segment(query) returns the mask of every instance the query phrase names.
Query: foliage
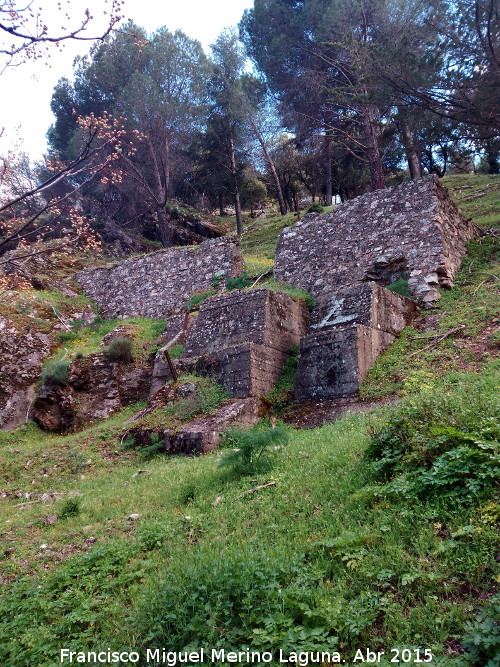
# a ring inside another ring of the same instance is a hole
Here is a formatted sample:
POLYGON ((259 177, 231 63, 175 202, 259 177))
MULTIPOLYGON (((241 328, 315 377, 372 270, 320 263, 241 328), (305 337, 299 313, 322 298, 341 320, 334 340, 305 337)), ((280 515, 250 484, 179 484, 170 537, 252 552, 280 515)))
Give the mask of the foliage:
POLYGON ((160 439, 156 432, 151 435, 151 445, 144 447, 139 450, 140 455, 142 460, 147 461, 151 460, 155 456, 163 451, 165 446, 165 441, 160 439))
POLYGON ((64 502, 59 513, 59 519, 65 519, 71 517, 77 516, 81 511, 81 507, 79 501, 74 499, 69 499, 64 502))
POLYGON ((307 210, 307 213, 314 213, 323 214, 325 209, 324 208, 318 201, 316 201, 311 204, 307 210))
POLYGON ((390 482, 384 488, 386 492, 399 494, 404 497, 428 497, 439 492, 440 497, 451 497, 471 500, 475 497, 489 495, 496 486, 500 477, 500 402, 497 389, 499 374, 495 373, 490 379, 479 378, 447 388, 434 387, 402 402, 382 424, 376 427, 365 455, 377 477, 390 482))
POLYGON ((400 277, 398 280, 391 284, 386 286, 386 288, 404 297, 413 298, 413 296, 410 292, 408 288, 408 278, 400 277))
POLYGON ((246 272, 241 275, 235 278, 229 278, 226 283, 227 290, 230 291, 239 289, 243 289, 247 287, 251 286, 253 281, 249 278, 246 272))
POLYGON ((500 595, 494 595, 490 599, 485 607, 482 608, 474 622, 469 621, 466 625, 468 633, 462 641, 462 646, 466 649, 467 653, 464 657, 467 663, 479 667, 498 667, 500 664, 500 595))
POLYGON ((259 427, 247 430, 231 429, 225 432, 223 439, 223 445, 232 447, 232 450, 226 453, 221 460, 221 466, 230 468, 239 474, 252 474, 258 471, 269 469, 272 462, 272 456, 271 447, 277 448, 288 443, 288 434, 286 430, 280 427, 270 428, 259 427))
POLYGON ((41 378, 43 384, 47 384, 51 383, 65 385, 69 372, 69 362, 61 360, 59 361, 52 361, 47 363, 44 367, 41 378))
POLYGON ((108 346, 104 351, 105 355, 112 361, 122 363, 130 363, 132 360, 132 355, 133 341, 128 338, 123 337, 119 337, 112 340, 108 346))

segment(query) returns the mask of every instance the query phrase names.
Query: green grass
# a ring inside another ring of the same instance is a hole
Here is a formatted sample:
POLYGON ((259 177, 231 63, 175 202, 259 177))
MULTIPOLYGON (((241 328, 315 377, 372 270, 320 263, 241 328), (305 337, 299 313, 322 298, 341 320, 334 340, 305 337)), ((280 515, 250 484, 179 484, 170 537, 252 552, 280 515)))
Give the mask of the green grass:
POLYGON ((500 175, 452 175, 444 178, 443 183, 449 190, 452 197, 461 210, 479 224, 485 227, 500 227, 500 175))
MULTIPOLYGON (((265 219, 260 219, 248 222, 244 229, 241 241, 241 246, 245 257, 249 256, 249 263, 256 260, 252 258, 257 258, 271 260, 273 259, 278 238, 281 232, 285 227, 292 226, 297 222, 296 214, 292 212, 282 216, 277 213, 269 213, 265 219)), ((327 207, 323 210, 325 214, 332 211, 334 207, 327 207)))
MULTIPOLYGON (((372 431, 383 430, 384 413, 351 416, 313 431, 289 431, 289 444, 275 453, 273 468, 250 479, 220 465, 218 453, 199 458, 158 457, 144 464, 138 455, 120 449, 120 424, 129 411, 81 434, 60 438, 39 433, 33 426, 0 436, 4 460, 16 461, 16 470, 4 466, 5 484, 35 492, 50 488, 63 495, 22 507, 23 498, 8 497, 1 512, 3 540, 14 549, 3 563, 3 576, 8 582, 0 609, 0 653, 4 667, 53 666, 62 645, 81 651, 102 646, 121 648, 167 646, 172 650, 209 646, 298 649, 338 649, 350 665, 356 649, 367 646, 384 651, 392 647, 427 648, 441 658, 432 665, 461 665, 455 646, 468 632, 467 623, 495 588, 500 569, 494 558, 500 544, 494 525, 500 510, 488 496, 475 503, 445 497, 429 500, 384 493, 384 486, 363 458, 372 431), (61 464, 70 452, 81 454, 81 465, 61 464), (47 526, 44 516, 61 513, 65 518, 47 526), (78 500, 78 510, 67 513, 68 499, 78 500), (275 484, 248 495, 248 489, 271 482, 275 484), (141 515, 136 522, 128 518, 132 513, 141 515), (57 460, 61 471, 52 471, 57 460)), ((436 393, 465 403, 474 377, 462 385, 439 383, 436 393)), ((482 401, 486 402, 500 381, 497 369, 491 370, 482 401)))
MULTIPOLYGON (((129 650, 160 646, 175 650, 209 647, 298 650, 337 649, 350 667, 356 650, 427 649, 433 652, 432 667, 485 667, 499 649, 498 608, 500 503, 492 466, 498 466, 498 333, 494 321, 498 307, 498 249, 493 236, 473 242, 452 290, 444 293, 437 310, 423 313, 417 328, 408 328, 377 362, 362 389, 366 397, 410 394, 400 405, 348 417, 314 430, 288 430, 288 444, 273 451, 269 467, 244 476, 232 466, 220 466, 226 450, 197 458, 156 456, 146 462, 139 451, 123 447, 130 426, 172 426, 215 409, 226 396, 207 379, 198 379, 197 399, 184 399, 130 425, 126 421, 144 405, 134 405, 79 433, 61 436, 45 433, 31 423, 0 435, 1 504, 0 529, 2 540, 0 622, 0 661, 3 667, 52 667, 59 662, 59 648, 129 650), (459 327, 458 331, 438 342, 431 337, 459 327), (435 329, 425 330, 426 318, 433 316, 435 329), (457 473, 453 463, 464 456, 457 473)), ((103 336, 119 324, 131 325, 137 344, 150 350, 164 323, 133 318, 77 329, 63 341, 69 355, 97 351, 103 336)), ((250 227, 244 243, 248 273, 261 273, 271 264, 277 235, 289 221, 274 217, 250 227)), ((495 177, 452 177, 448 179, 457 198, 477 193, 463 186, 477 184, 487 193, 462 202, 482 223, 495 219, 495 177)), ((292 360, 269 399, 278 417, 288 407, 296 373, 292 360)), ((390 667, 388 652, 378 664, 390 667)), ((284 288, 262 280, 262 287, 284 288)))
MULTIPOLYGON (((364 382, 360 391, 362 398, 377 399, 394 394, 411 393, 420 389, 422 385, 444 374, 465 370, 482 370, 499 352, 494 338, 500 316, 499 284, 500 280, 500 245, 496 236, 485 236, 471 242, 455 279, 453 289, 442 291, 442 297, 432 311, 424 311, 377 360, 364 382), (435 329, 428 329, 426 322, 429 317, 435 318, 435 329), (453 333, 440 340, 448 331, 453 333)), ((500 176, 453 176, 443 179, 451 193, 466 214, 479 214, 475 221, 484 222, 483 212, 500 206, 500 201, 497 194, 500 187, 500 176), (481 195, 464 203, 460 198, 464 196, 471 197, 481 195)), ((494 213, 495 221, 500 222, 500 217, 494 213)))

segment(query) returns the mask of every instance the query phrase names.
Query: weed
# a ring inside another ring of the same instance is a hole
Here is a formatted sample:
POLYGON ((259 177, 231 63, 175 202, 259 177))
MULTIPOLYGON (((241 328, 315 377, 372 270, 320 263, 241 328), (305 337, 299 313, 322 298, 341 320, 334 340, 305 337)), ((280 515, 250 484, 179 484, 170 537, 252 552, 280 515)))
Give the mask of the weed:
POLYGON ((132 351, 133 343, 129 338, 120 337, 111 341, 109 345, 104 352, 107 357, 113 362, 126 363, 130 363, 132 360, 132 351))
POLYGON ((64 519, 76 516, 80 514, 81 510, 80 504, 77 500, 73 499, 67 499, 62 506, 59 516, 60 519, 64 519))
POLYGON ((311 204, 311 206, 307 209, 307 213, 314 213, 323 214, 325 209, 324 208, 320 203, 316 201, 311 204))
POLYGON ((52 361, 47 363, 44 368, 41 376, 42 384, 58 384, 62 385, 66 383, 69 373, 69 361, 64 361, 52 361))
POLYGON ((184 350, 184 346, 180 344, 176 344, 169 348, 168 352, 170 356, 171 359, 174 360, 179 359, 182 354, 184 350))
POLYGON ((222 458, 220 463, 221 467, 229 467, 238 474, 252 474, 258 471, 268 470, 271 466, 273 455, 271 448, 285 445, 288 441, 288 432, 282 428, 256 428, 245 430, 233 429, 226 431, 223 437, 223 445, 233 447, 222 458))
POLYGON ((214 290, 210 290, 194 294, 185 302, 184 307, 185 311, 191 311, 197 309, 205 300, 214 295, 214 290))
POLYGON ((393 283, 385 287, 390 290, 404 297, 413 298, 413 296, 409 290, 408 285, 408 277, 401 277, 393 283))

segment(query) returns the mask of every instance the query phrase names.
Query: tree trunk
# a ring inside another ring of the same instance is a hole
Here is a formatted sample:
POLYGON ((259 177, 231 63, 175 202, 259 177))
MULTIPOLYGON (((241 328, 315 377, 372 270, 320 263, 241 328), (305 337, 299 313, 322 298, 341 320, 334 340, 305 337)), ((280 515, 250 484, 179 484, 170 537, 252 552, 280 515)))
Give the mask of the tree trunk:
POLYGON ((385 187, 380 150, 379 148, 377 134, 374 126, 378 116, 378 110, 370 104, 363 111, 362 115, 366 146, 366 150, 368 158, 370 173, 372 190, 381 189, 385 187))
POLYGON ((172 242, 174 231, 172 223, 165 209, 160 207, 158 210, 158 227, 160 239, 163 247, 167 248, 172 246, 172 242))
POLYGON ((332 178, 332 141, 331 137, 326 134, 325 137, 326 150, 325 165, 325 206, 331 206, 332 204, 333 183, 332 178))
POLYGON ((300 220, 300 211, 298 193, 296 192, 294 192, 294 204, 297 220, 300 220))
POLYGON ((230 147, 231 171, 233 176, 234 182, 234 196, 236 219, 237 235, 240 236, 243 232, 243 225, 241 209, 240 197, 238 179, 236 163, 235 151, 234 146, 234 141, 231 136, 230 143, 230 147))
POLYGON ((220 192, 218 196, 219 210, 219 214, 221 217, 225 215, 224 205, 223 198, 223 194, 221 193, 220 192))
POLYGON ((250 123, 255 134, 261 146, 264 156, 264 158, 268 165, 273 179, 277 195, 277 197, 281 215, 285 215, 287 213, 287 209, 278 175, 272 158, 270 155, 262 135, 253 120, 251 118, 250 123))
POLYGON ((418 152, 415 146, 414 135, 409 126, 406 118, 402 115, 400 118, 401 136, 402 143, 404 147, 409 170, 411 179, 413 180, 421 177, 422 175, 420 160, 418 154, 418 152))

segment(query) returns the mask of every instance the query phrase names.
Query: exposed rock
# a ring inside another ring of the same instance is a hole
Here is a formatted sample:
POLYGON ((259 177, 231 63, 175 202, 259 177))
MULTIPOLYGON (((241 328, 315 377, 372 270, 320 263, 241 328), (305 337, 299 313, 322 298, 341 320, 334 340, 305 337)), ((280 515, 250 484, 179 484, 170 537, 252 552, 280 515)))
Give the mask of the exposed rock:
POLYGON ((5 429, 14 427, 28 418, 29 410, 35 396, 35 384, 41 373, 43 359, 50 353, 50 338, 44 333, 33 333, 28 330, 18 331, 12 322, 4 317, 0 316, 0 428, 5 429))
POLYGON ((105 219, 98 230, 102 239, 108 247, 109 254, 115 257, 126 257, 134 253, 138 253, 147 251, 147 245, 139 239, 127 233, 117 224, 109 219, 105 219))
POLYGON ((371 192, 335 208, 331 214, 320 216, 309 214, 298 224, 282 232, 276 250, 275 276, 277 280, 283 280, 308 291, 316 297, 327 291, 339 291, 371 279, 386 286, 404 275, 409 275, 409 288, 413 295, 419 298, 434 290, 427 298, 427 302, 438 295, 436 287, 451 287, 465 251, 465 243, 481 233, 479 227, 463 216, 435 177, 430 176, 398 186, 371 192))
POLYGON ((162 451, 168 454, 185 455, 203 454, 218 447, 222 433, 230 427, 250 427, 254 425, 265 415, 266 409, 265 403, 259 398, 248 398, 231 401, 222 406, 214 416, 199 418, 187 424, 176 432, 161 428, 133 428, 128 431, 134 438, 136 446, 148 446, 152 444, 151 436, 155 434, 157 442, 163 442, 162 451))
POLYGON ((151 369, 126 365, 111 361, 104 353, 90 355, 82 359, 75 359, 70 365, 67 383, 63 385, 50 383, 43 386, 33 405, 33 419, 43 428, 50 431, 62 432, 81 427, 90 421, 107 418, 115 412, 125 406, 146 398, 148 394, 151 380, 151 369))
POLYGON ((42 428, 48 431, 56 432, 60 433, 68 430, 73 426, 75 418, 75 404, 73 394, 73 388, 67 385, 61 385, 53 383, 43 385, 33 404, 32 416, 35 422, 42 428))
POLYGON ((180 360, 181 366, 199 373, 215 376, 231 395, 238 397, 261 395, 268 393, 279 378, 291 350, 298 343, 307 330, 308 308, 304 302, 294 300, 286 294, 279 294, 267 289, 241 290, 205 301, 187 337, 184 352, 180 360))
POLYGON ((114 265, 110 268, 103 268, 84 270, 77 274, 76 279, 82 286, 86 295, 95 299, 105 317, 121 316, 126 317, 140 316, 161 318, 180 311, 184 303, 195 293, 206 291, 213 288, 213 279, 217 277, 224 279, 236 277, 243 272, 243 258, 237 240, 229 238, 208 240, 196 247, 172 248, 129 259, 114 265))

